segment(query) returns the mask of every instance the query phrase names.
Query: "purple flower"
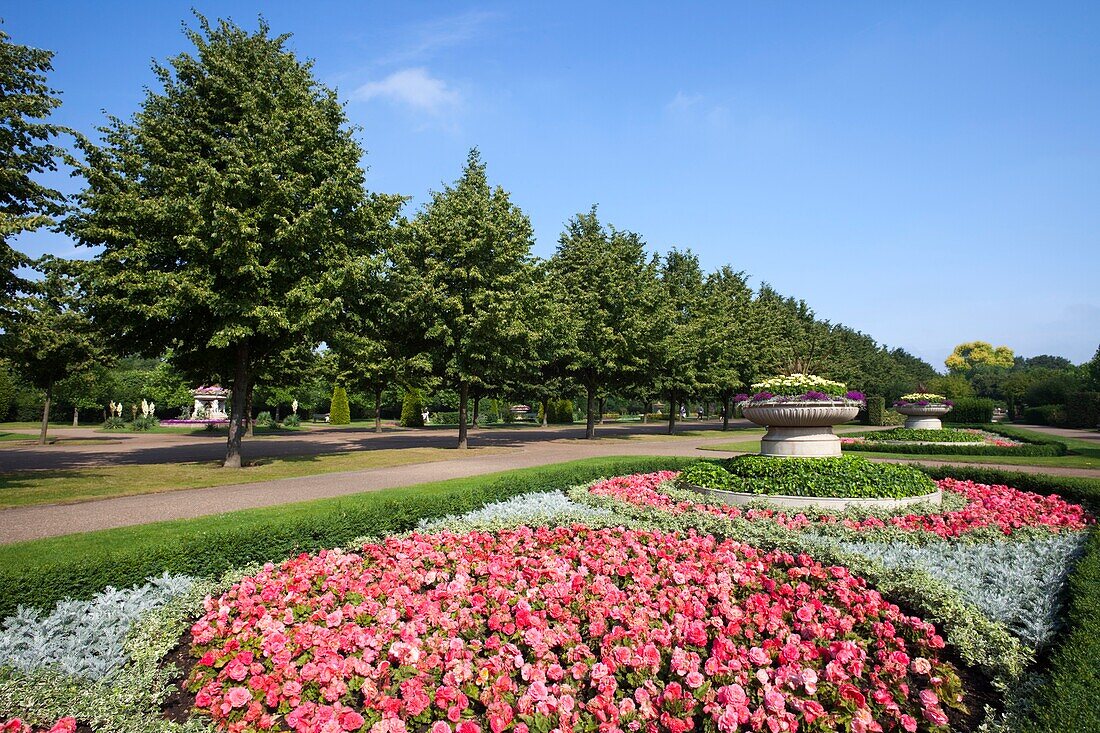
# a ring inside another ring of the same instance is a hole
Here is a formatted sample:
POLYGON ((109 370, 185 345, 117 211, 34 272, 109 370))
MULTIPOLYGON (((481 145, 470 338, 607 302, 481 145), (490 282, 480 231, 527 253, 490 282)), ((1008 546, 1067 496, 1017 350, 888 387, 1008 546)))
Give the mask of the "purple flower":
POLYGON ((860 401, 861 402, 865 400, 865 394, 859 391, 853 390, 846 393, 845 397, 850 400, 860 401))
POLYGON ((922 400, 918 400, 916 404, 920 406, 927 406, 931 403, 929 401, 925 399, 920 399, 922 400))
POLYGON ((752 400, 755 401, 762 401, 770 399, 774 396, 772 393, 763 391, 753 395, 752 400))
POLYGON ((738 393, 733 398, 734 402, 743 402, 749 400, 749 395, 742 393, 738 393))
POLYGON ((802 395, 802 399, 807 400, 813 400, 817 401, 826 400, 831 400, 830 396, 822 392, 816 391, 811 390, 802 395))
POLYGON ((954 404, 954 402, 950 400, 944 400, 944 404, 948 406, 953 406, 954 404))

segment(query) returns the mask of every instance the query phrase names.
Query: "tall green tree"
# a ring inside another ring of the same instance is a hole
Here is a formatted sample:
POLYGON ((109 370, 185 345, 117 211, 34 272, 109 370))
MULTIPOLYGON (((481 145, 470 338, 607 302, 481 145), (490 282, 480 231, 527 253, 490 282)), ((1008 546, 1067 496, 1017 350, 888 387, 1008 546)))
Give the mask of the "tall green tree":
POLYGON ((433 193, 431 200, 414 222, 414 234, 394 251, 397 264, 395 284, 407 299, 409 311, 419 323, 409 331, 420 339, 421 351, 430 354, 435 375, 459 394, 459 449, 468 447, 467 409, 472 388, 491 384, 492 377, 512 363, 522 360, 528 351, 529 335, 525 325, 533 266, 530 250, 534 239, 530 222, 501 186, 491 187, 477 148, 470 150, 463 174, 455 183, 433 193))
POLYGON ((51 403, 57 383, 92 368, 102 357, 102 338, 96 332, 85 308, 86 302, 80 281, 76 274, 76 263, 47 257, 37 261, 36 266, 42 273, 41 279, 26 286, 27 292, 14 303, 13 316, 0 338, 0 344, 10 363, 25 381, 42 391, 44 401, 39 443, 46 443, 51 403))
POLYGON ((58 93, 47 85, 47 75, 52 69, 53 52, 13 43, 8 34, 0 30, 0 182, 0 310, 8 307, 19 289, 27 284, 15 271, 30 263, 25 256, 12 247, 11 241, 20 234, 53 225, 56 218, 65 211, 65 198, 60 192, 37 181, 39 174, 57 170, 57 161, 64 157, 64 151, 52 141, 66 129, 47 121, 61 103, 58 93))
POLYGON ((680 251, 674 248, 666 255, 661 264, 659 279, 659 297, 655 305, 657 309, 650 315, 656 327, 649 340, 660 344, 655 360, 654 387, 669 400, 668 426, 667 432, 672 435, 680 406, 687 406, 685 401, 717 387, 711 380, 715 375, 711 368, 717 355, 717 344, 708 332, 709 323, 705 315, 704 278, 697 256, 689 251, 680 251))
POLYGON ((81 211, 69 219, 68 228, 83 244, 102 247, 90 282, 95 313, 129 348, 149 354, 171 349, 173 364, 190 377, 210 375, 231 386, 232 408, 224 466, 239 468, 247 405, 256 374, 268 360, 304 342, 318 344, 342 311, 341 291, 346 264, 369 243, 362 240, 367 207, 360 159, 363 154, 334 92, 317 82, 308 63, 301 62, 286 47, 288 35, 273 36, 263 19, 253 34, 225 20, 212 24, 198 15, 198 28, 185 30, 195 49, 153 67, 161 90, 149 90, 138 113, 128 122, 115 118, 102 130, 103 146, 84 143, 86 187, 79 197, 81 211))
POLYGON ((556 311, 568 326, 566 372, 586 393, 586 438, 595 438, 597 397, 609 388, 628 386, 638 381, 647 371, 657 345, 653 343, 654 311, 659 301, 656 263, 646 255, 644 243, 638 234, 601 225, 594 205, 589 212, 576 215, 566 225, 550 263, 550 278, 556 303, 556 311))
POLYGON ((371 240, 379 243, 377 249, 358 253, 348 272, 344 296, 345 313, 326 341, 337 363, 337 379, 355 391, 372 396, 376 432, 382 432, 381 416, 383 392, 394 387, 423 387, 431 380, 431 361, 420 338, 415 303, 410 303, 410 295, 395 267, 393 256, 401 243, 414 233, 399 212, 405 200, 397 196, 375 196, 370 221, 371 240))
POLYGON ((760 329, 756 325, 756 314, 752 307, 752 291, 747 284, 746 273, 733 271, 729 266, 724 266, 706 278, 703 289, 703 305, 701 317, 706 322, 702 337, 708 341, 708 351, 713 355, 709 365, 709 380, 714 384, 714 392, 723 405, 723 430, 728 430, 734 394, 744 390, 756 375, 757 335, 760 329))
POLYGON ((990 343, 982 341, 960 343, 947 358, 945 364, 951 372, 960 373, 965 373, 978 366, 1010 368, 1014 365, 1014 353, 1008 346, 1000 346, 994 347, 990 343))

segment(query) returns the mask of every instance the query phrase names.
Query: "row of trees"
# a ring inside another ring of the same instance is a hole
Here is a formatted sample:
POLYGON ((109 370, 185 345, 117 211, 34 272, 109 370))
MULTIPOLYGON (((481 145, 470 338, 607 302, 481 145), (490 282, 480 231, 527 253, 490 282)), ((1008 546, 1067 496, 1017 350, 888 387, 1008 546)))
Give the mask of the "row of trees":
POLYGON ((550 259, 535 259, 531 222, 500 185, 491 185, 476 148, 456 183, 442 187, 415 216, 403 214, 404 197, 365 191, 362 152, 339 101, 262 21, 256 33, 198 16, 197 27, 186 32, 195 49, 154 66, 160 89, 150 89, 133 119, 111 118, 95 141, 74 132, 75 155, 57 147, 52 139, 65 132, 44 122, 58 99, 45 83, 51 55, 3 39, 3 109, 9 125, 26 132, 14 141, 16 176, 3 179, 5 285, 3 355, 46 396, 42 435, 56 385, 103 364, 118 344, 134 355, 161 356, 189 383, 226 383, 233 394, 225 466, 241 466, 241 440, 258 390, 283 390, 311 375, 323 343, 334 379, 354 391, 372 394, 379 410, 383 392, 397 385, 454 389, 460 418, 459 447, 467 447, 467 410, 485 395, 531 395, 543 402, 578 389, 585 395, 588 437, 594 436, 599 401, 611 393, 669 401, 669 431, 674 427, 677 404, 703 396, 724 402, 756 378, 782 370, 814 371, 892 397, 935 375, 930 366, 901 350, 889 351, 864 334, 817 318, 805 302, 784 297, 768 286, 750 289, 744 272, 725 267, 707 274, 689 249, 651 256, 639 234, 601 223, 595 206, 569 220, 550 259), (94 251, 91 261, 39 260, 37 281, 19 280, 11 236, 44 225, 55 226, 94 251), (85 186, 72 200, 36 185, 32 178, 61 160, 71 164, 85 186))

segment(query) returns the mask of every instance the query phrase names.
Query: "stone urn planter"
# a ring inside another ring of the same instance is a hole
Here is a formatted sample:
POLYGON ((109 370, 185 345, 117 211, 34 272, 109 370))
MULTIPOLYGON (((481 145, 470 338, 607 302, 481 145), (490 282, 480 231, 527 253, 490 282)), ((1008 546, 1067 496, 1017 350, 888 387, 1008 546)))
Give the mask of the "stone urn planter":
POLYGON ((942 429, 941 417, 952 409, 951 405, 939 403, 931 403, 926 405, 913 404, 899 405, 895 407, 898 413, 908 416, 903 426, 908 429, 926 429, 937 430, 942 429))
POLYGON ((838 401, 794 401, 773 403, 749 404, 742 407, 744 418, 769 429, 761 442, 761 455, 783 457, 833 457, 842 455, 840 441, 833 431, 832 426, 844 423, 856 417, 859 411, 859 405, 838 401))

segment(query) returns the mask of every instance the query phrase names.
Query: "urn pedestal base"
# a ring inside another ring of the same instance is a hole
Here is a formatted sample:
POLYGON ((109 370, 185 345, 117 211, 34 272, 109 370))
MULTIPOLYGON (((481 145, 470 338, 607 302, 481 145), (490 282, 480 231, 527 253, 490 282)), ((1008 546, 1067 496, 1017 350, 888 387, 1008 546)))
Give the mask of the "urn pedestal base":
POLYGON ((938 430, 942 430, 942 423, 940 419, 936 417, 908 416, 904 424, 905 429, 917 429, 938 430))
POLYGON ((808 427, 793 427, 771 426, 761 441, 761 455, 791 458, 807 458, 834 457, 842 455, 841 444, 839 439, 828 426, 808 427))
POLYGON ((938 430, 942 429, 941 417, 951 410, 951 405, 933 403, 925 405, 910 404, 906 405, 900 405, 895 408, 899 413, 906 416, 904 427, 908 429, 921 429, 938 430))

